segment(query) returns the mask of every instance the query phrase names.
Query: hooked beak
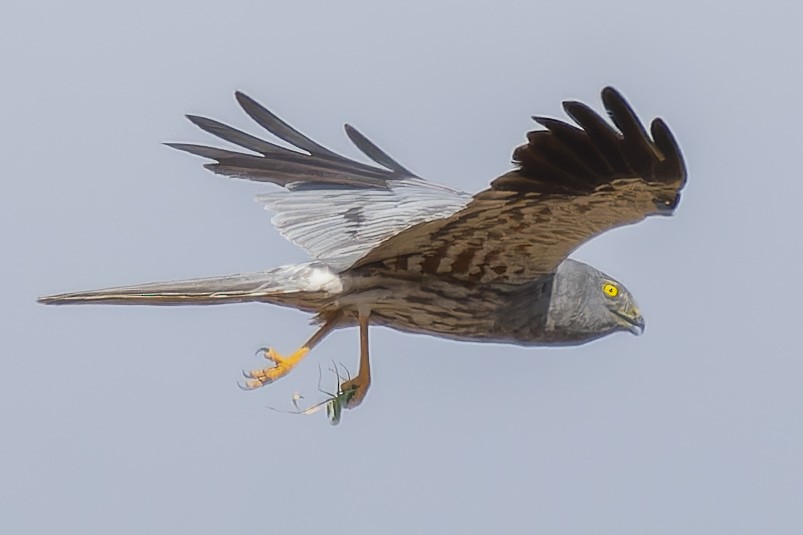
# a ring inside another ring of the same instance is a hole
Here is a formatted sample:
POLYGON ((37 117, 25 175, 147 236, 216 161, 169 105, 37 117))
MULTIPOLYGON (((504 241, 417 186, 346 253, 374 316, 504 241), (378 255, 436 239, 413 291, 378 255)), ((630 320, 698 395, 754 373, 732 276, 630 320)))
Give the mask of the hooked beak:
POLYGON ((616 310, 612 311, 623 321, 622 324, 625 329, 637 336, 642 334, 645 328, 645 320, 637 308, 633 306, 628 309, 626 313, 616 310))

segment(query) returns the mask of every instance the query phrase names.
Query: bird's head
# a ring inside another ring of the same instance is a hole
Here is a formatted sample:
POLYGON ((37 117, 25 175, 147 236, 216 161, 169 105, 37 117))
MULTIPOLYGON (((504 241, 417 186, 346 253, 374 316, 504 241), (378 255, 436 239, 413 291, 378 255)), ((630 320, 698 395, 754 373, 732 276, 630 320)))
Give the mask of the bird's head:
POLYGON ((625 286, 613 278, 586 264, 568 258, 558 267, 555 277, 547 324, 548 329, 576 342, 589 341, 615 331, 625 330, 637 335, 643 332, 645 323, 632 295, 625 286))

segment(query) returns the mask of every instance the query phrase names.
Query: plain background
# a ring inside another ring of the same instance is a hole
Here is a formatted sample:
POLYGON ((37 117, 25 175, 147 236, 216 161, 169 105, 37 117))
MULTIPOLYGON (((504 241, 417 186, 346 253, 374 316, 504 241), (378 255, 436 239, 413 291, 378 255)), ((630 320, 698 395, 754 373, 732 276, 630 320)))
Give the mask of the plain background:
POLYGON ((5 2, 0 23, 0 153, 2 157, 0 423, 0 530, 4 533, 629 533, 678 534, 800 533, 803 528, 803 365, 800 358, 802 53, 801 8, 798 2, 401 2, 5 2), (691 175, 677 214, 607 233, 573 255, 621 279, 637 297, 648 322, 643 337, 619 334, 579 348, 547 349, 459 343, 377 329, 371 332, 375 382, 365 403, 332 428, 323 417, 278 414, 267 407, 289 408, 293 390, 317 400, 318 364, 357 367, 357 332, 344 330, 329 337, 297 372, 268 388, 245 394, 235 386, 241 370, 263 365, 253 352, 264 344, 291 351, 312 332, 303 313, 255 304, 205 308, 49 308, 34 303, 38 294, 256 270, 304 259, 304 253, 277 234, 252 196, 268 187, 214 176, 197 159, 159 145, 164 141, 207 142, 211 139, 182 118, 183 113, 199 113, 260 134, 231 98, 234 89, 244 90, 319 142, 355 157, 340 127, 348 120, 418 174, 472 192, 509 168, 511 151, 533 127, 531 114, 563 117, 559 102, 573 97, 600 109, 599 90, 608 83, 620 88, 643 119, 664 116, 681 143, 691 175))

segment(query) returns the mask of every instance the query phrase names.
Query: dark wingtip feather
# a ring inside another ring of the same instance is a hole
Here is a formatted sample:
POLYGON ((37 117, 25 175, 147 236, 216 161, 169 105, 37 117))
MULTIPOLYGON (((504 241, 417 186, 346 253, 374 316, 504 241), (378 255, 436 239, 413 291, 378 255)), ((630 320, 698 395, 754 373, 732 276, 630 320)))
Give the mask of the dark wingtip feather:
POLYGON ((234 94, 236 100, 240 106, 244 108, 247 106, 253 106, 262 107, 255 100, 243 92, 237 90, 234 94))
POLYGON ((661 118, 655 118, 651 124, 651 131, 655 144, 665 159, 659 163, 659 170, 664 174, 671 176, 678 177, 681 183, 681 187, 686 182, 687 174, 684 160, 679 146, 674 136, 669 128, 661 118))
POLYGON ((625 138, 629 135, 639 135, 646 138, 646 133, 640 121, 632 108, 619 91, 609 86, 601 91, 602 102, 611 120, 625 138))
POLYGON ((194 144, 180 143, 163 143, 165 146, 195 155, 210 159, 219 160, 227 158, 243 156, 242 154, 213 147, 194 144))
POLYGON ((243 109, 254 121, 277 137, 313 155, 341 161, 346 160, 344 157, 324 147, 293 128, 269 110, 242 92, 237 91, 234 96, 243 109))
POLYGON ((355 146, 369 158, 378 164, 399 174, 409 176, 416 176, 387 154, 358 130, 346 122, 344 129, 346 134, 355 146))
POLYGON ((236 145, 263 155, 280 154, 287 153, 289 149, 284 148, 251 135, 215 120, 200 116, 192 115, 186 115, 187 119, 204 131, 236 145))
POLYGON ((603 89, 602 94, 603 104, 611 120, 622 134, 622 140, 620 144, 620 149, 630 168, 640 176, 646 179, 654 178, 654 168, 659 158, 659 154, 653 142, 648 135, 646 130, 633 109, 621 94, 610 86, 603 89))
POLYGON ((605 86, 601 91, 601 96, 604 103, 607 100, 618 100, 626 103, 624 96, 616 89, 612 86, 605 86))
POLYGON ((219 174, 261 182, 271 182, 283 186, 292 183, 336 184, 359 188, 387 188, 389 181, 400 178, 400 174, 414 176, 363 136, 354 143, 370 157, 388 168, 384 169, 345 158, 314 142, 290 126, 264 107, 243 93, 236 91, 235 97, 246 113, 258 124, 294 148, 286 148, 264 140, 209 118, 188 114, 187 119, 204 131, 253 152, 240 152, 201 145, 184 143, 165 143, 166 146, 216 161, 203 166, 209 170, 219 174))
MULTIPOLYGON (((566 113, 580 128, 575 127, 559 120, 535 115, 534 120, 547 129, 528 133, 528 144, 517 148, 514 153, 514 161, 521 166, 515 173, 526 179, 533 180, 533 189, 545 191, 568 190, 580 195, 587 192, 589 186, 594 187, 622 178, 639 178, 647 182, 653 182, 682 187, 685 180, 685 169, 679 147, 665 123, 659 120, 654 121, 651 128, 653 140, 623 95, 613 87, 607 86, 601 90, 602 102, 614 126, 585 104, 577 101, 564 101, 563 106, 566 113)), ((521 188, 522 181, 512 181, 508 177, 507 182, 521 188)))
POLYGON ((641 145, 644 148, 649 147, 651 142, 641 122, 638 118, 635 112, 620 92, 609 86, 603 89, 601 93, 603 104, 611 120, 623 135, 623 137, 641 145))

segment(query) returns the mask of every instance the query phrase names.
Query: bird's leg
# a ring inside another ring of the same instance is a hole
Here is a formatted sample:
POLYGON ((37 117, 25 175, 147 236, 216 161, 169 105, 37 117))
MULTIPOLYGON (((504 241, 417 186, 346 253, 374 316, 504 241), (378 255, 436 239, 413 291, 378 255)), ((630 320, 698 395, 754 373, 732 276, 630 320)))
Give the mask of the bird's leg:
POLYGON ((265 358, 273 362, 273 366, 254 370, 243 373, 247 379, 243 389, 250 390, 255 389, 275 381, 289 373, 309 352, 319 342, 332 330, 336 327, 341 318, 339 314, 327 320, 310 339, 297 350, 288 356, 281 355, 272 348, 265 348, 260 350, 265 358))
POLYGON ((368 336, 369 317, 369 313, 360 311, 359 316, 360 358, 358 373, 355 377, 341 384, 339 390, 345 392, 353 389, 353 393, 348 399, 346 403, 346 408, 351 409, 360 405, 367 392, 371 382, 368 336))

